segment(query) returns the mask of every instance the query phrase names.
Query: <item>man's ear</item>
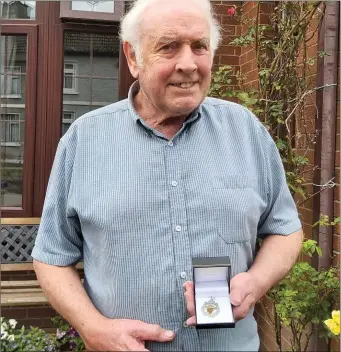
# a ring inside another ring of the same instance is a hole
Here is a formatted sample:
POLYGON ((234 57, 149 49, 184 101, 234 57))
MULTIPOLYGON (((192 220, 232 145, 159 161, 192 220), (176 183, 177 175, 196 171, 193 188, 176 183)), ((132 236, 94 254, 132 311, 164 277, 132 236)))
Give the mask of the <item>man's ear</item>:
POLYGON ((126 42, 123 42, 123 50, 126 57, 129 69, 132 76, 136 79, 138 79, 139 74, 138 69, 136 55, 130 43, 126 42))

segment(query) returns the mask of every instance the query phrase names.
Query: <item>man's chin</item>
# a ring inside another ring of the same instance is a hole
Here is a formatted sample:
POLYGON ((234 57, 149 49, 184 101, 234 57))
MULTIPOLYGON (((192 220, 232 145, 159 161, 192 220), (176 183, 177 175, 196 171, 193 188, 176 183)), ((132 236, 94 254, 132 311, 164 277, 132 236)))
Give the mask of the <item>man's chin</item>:
POLYGON ((183 103, 175 104, 174 103, 169 105, 170 110, 176 113, 176 115, 188 115, 200 105, 201 101, 190 101, 192 102, 187 102, 183 103))

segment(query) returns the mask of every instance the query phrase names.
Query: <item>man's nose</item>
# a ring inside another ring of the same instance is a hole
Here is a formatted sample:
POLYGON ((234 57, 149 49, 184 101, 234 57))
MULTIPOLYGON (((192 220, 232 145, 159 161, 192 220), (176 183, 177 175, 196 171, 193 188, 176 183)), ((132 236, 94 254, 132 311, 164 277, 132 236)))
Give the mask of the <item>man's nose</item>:
POLYGON ((197 69, 197 65, 195 59, 195 55, 192 50, 190 46, 184 46, 179 53, 179 54, 176 66, 176 71, 180 71, 186 74, 190 74, 196 71, 197 69))

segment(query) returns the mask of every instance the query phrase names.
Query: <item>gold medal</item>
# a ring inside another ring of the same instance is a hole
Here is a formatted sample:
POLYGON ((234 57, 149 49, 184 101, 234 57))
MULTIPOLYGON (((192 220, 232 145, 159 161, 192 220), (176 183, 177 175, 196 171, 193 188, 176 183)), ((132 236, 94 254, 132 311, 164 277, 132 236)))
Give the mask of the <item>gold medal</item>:
POLYGON ((211 317, 215 317, 219 314, 220 310, 218 303, 215 302, 214 297, 211 297, 211 298, 209 301, 205 302, 201 309, 202 313, 206 316, 211 317))

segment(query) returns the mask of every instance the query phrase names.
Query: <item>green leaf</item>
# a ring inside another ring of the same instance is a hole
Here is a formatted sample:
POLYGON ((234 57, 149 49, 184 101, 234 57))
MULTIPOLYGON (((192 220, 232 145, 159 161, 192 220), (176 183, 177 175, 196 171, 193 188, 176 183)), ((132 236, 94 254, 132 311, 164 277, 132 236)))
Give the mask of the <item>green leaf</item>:
POLYGON ((278 139, 276 142, 276 144, 277 148, 281 151, 286 150, 288 146, 286 141, 282 140, 283 139, 278 139))

